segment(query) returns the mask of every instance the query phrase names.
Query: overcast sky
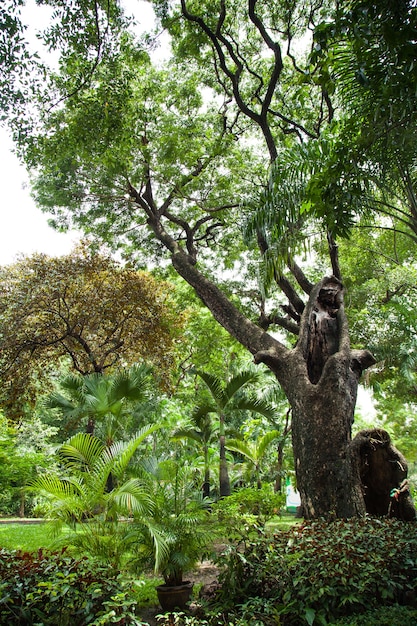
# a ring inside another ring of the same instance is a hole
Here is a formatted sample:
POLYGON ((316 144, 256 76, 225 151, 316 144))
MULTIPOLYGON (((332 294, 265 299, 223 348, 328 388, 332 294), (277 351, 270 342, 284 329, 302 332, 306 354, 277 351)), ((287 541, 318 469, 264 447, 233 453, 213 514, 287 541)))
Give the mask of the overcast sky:
POLYGON ((77 238, 75 233, 64 234, 56 232, 48 226, 47 221, 48 217, 37 208, 30 195, 25 168, 19 164, 17 157, 12 152, 12 142, 4 129, 0 129, 0 198, 1 220, 0 255, 0 266, 13 262, 20 253, 29 254, 36 252, 44 252, 51 255, 66 254, 71 250, 77 238))
MULTIPOLYGON (((0 213, 1 217, 0 254, 0 265, 12 263, 19 254, 30 254, 36 252, 42 252, 52 255, 66 254, 71 251, 75 243, 79 239, 79 235, 74 232, 66 234, 56 232, 47 225, 48 216, 40 211, 31 198, 27 173, 12 151, 13 145, 5 129, 0 128, 0 213)), ((30 27, 26 33, 31 42, 36 43, 35 32, 47 24, 49 8, 37 6, 34 0, 27 0, 25 11, 29 14, 29 21, 30 27)), ((127 12, 134 15, 139 24, 138 30, 143 29, 152 23, 152 10, 151 5, 143 0, 122 0, 127 12)))

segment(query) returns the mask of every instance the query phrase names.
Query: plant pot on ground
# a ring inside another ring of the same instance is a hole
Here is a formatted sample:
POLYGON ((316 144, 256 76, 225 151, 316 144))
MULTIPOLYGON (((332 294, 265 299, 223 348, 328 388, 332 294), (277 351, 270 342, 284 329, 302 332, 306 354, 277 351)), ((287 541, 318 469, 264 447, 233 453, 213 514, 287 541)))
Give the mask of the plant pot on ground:
POLYGON ((208 501, 203 498, 202 491, 195 485, 195 477, 190 467, 175 460, 167 460, 159 463, 154 471, 147 473, 143 479, 147 481, 148 493, 152 493, 152 519, 142 526, 140 539, 136 545, 136 563, 142 566, 153 568, 155 572, 163 577, 165 583, 156 587, 161 606, 165 610, 184 609, 191 596, 192 583, 184 580, 184 575, 193 570, 200 561, 207 557, 214 540, 214 526, 208 510, 208 501), (171 599, 169 591, 170 587, 173 591, 171 599))
POLYGON ((175 586, 165 584, 157 586, 156 589, 159 602, 161 607, 165 612, 177 610, 184 610, 191 598, 193 587, 193 583, 189 581, 182 582, 182 584, 175 586))

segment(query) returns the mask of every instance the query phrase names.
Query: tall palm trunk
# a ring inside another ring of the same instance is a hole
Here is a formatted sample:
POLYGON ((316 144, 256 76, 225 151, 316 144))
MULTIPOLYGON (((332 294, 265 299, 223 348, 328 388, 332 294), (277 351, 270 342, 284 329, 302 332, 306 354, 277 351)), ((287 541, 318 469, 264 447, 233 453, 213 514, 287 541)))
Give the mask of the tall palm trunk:
POLYGON ((203 493, 203 497, 208 498, 210 497, 210 475, 209 456, 209 452, 208 445, 204 445, 204 474, 203 493))
POLYGON ((227 462, 226 458, 225 437, 225 424, 224 415, 220 413, 220 460, 219 475, 220 497, 229 496, 231 492, 230 481, 227 462))

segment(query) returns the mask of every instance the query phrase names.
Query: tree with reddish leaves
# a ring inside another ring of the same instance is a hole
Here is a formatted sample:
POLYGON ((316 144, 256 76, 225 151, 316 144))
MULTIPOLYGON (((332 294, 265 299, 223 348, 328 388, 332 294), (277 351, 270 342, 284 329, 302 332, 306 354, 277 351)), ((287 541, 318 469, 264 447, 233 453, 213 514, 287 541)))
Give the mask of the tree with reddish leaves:
POLYGON ((2 267, 0 273, 0 317, 1 321, 0 362, 2 381, 2 403, 9 417, 19 416, 25 402, 32 402, 41 391, 45 391, 51 376, 62 364, 81 375, 106 373, 143 360, 154 366, 156 378, 167 389, 176 360, 176 340, 182 328, 182 316, 174 304, 172 287, 166 282, 157 280, 148 273, 122 267, 109 256, 102 253, 92 253, 82 246, 69 255, 55 258, 38 254, 23 258, 14 264, 2 267))

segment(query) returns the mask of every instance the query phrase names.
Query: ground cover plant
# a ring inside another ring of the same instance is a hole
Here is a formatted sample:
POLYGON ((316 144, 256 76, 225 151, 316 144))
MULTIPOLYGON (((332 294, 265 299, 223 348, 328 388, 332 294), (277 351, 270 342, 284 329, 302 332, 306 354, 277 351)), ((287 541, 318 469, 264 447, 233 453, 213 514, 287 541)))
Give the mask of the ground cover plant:
POLYGON ((390 519, 361 518, 361 519, 308 522, 272 536, 259 533, 257 537, 232 547, 219 559, 224 568, 220 578, 222 586, 218 599, 222 609, 233 620, 233 616, 245 612, 257 617, 259 624, 275 624, 279 614, 279 623, 288 626, 299 626, 303 624, 335 624, 339 618, 355 616, 382 606, 416 604, 417 578, 417 537, 415 523, 405 523, 390 519))
MULTIPOLYGON (((417 541, 416 524, 381 518, 304 522, 292 518, 293 524, 289 529, 287 517, 281 525, 277 519, 266 525, 254 522, 252 515, 242 515, 240 533, 236 533, 237 506, 231 506, 231 536, 217 560, 221 588, 214 596, 203 592, 201 601, 194 594, 194 611, 174 615, 170 623, 165 615, 159 618, 158 624, 176 623, 180 626, 216 626, 226 623, 230 626, 299 626, 306 625, 361 626, 390 626, 399 622, 404 626, 415 626, 417 619, 416 593, 417 589, 417 541)), ((73 624, 154 624, 158 612, 154 587, 157 581, 146 574, 134 578, 91 558, 72 558, 66 553, 50 553, 41 550, 28 555, 3 549, 0 554, 0 592, 3 599, 0 605, 0 623, 30 624, 29 618, 36 623, 66 626, 69 614, 73 624)), ((48 541, 47 525, 35 525, 44 532, 44 543, 48 541)), ((228 520, 227 509, 222 501, 220 514, 228 520)), ((21 526, 30 532, 33 526, 21 526)))
POLYGON ((135 602, 132 596, 131 585, 116 570, 91 559, 76 559, 66 556, 64 552, 56 553, 48 553, 41 550, 37 553, 25 553, 1 549, 0 554, 0 623, 18 626, 27 626, 31 624, 41 624, 45 626, 87 626, 103 626, 107 624, 140 624, 139 620, 135 617, 135 602))

